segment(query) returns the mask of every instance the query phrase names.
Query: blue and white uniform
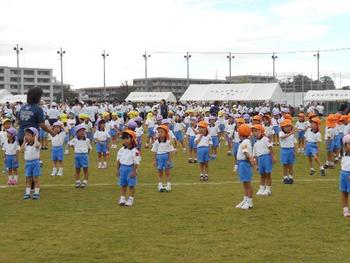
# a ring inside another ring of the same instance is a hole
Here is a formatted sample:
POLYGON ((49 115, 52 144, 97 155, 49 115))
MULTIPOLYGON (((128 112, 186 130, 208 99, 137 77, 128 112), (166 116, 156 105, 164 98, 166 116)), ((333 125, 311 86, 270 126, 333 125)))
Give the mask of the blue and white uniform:
POLYGON ((295 125, 296 130, 297 128, 298 134, 298 139, 301 139, 305 137, 305 135, 304 137, 306 131, 308 127, 308 124, 304 121, 305 122, 297 121, 295 125))
POLYGON ((52 152, 51 150, 52 156, 52 161, 63 161, 64 155, 64 145, 66 137, 66 135, 64 131, 62 130, 60 133, 53 137, 50 134, 49 136, 51 140, 52 146, 52 152))
POLYGON ((88 157, 89 150, 93 149, 92 148, 90 142, 91 141, 87 138, 81 140, 77 138, 73 138, 69 143, 69 145, 74 147, 75 157, 75 168, 79 169, 82 168, 88 168, 89 164, 89 155, 88 157))
POLYGON ((174 127, 174 134, 175 136, 177 141, 182 142, 183 142, 183 132, 186 126, 185 125, 183 122, 175 122, 174 127))
POLYGON ((260 174, 260 175, 267 174, 271 173, 273 165, 271 152, 269 147, 273 147, 273 144, 270 139, 265 136, 264 135, 261 139, 257 139, 253 147, 253 156, 257 158, 258 162, 258 170, 260 174))
POLYGON ((7 141, 6 140, 3 144, 2 148, 5 154, 5 162, 6 168, 10 170, 13 169, 17 169, 19 166, 16 154, 20 149, 20 147, 17 141, 12 142, 14 143, 10 143, 7 141))
POLYGON ((305 133, 304 138, 305 136, 306 145, 305 152, 305 156, 312 157, 313 157, 318 154, 319 150, 318 147, 318 143, 322 142, 321 141, 321 134, 319 131, 315 132, 310 128, 308 128, 305 133))
POLYGON ((215 148, 219 147, 219 139, 218 134, 220 131, 219 126, 215 124, 212 127, 211 124, 209 124, 208 129, 210 137, 211 135, 212 143, 213 147, 215 148))
POLYGON ((208 162, 210 158, 210 147, 213 143, 212 144, 212 139, 208 132, 208 135, 205 136, 205 135, 198 134, 196 135, 195 140, 197 147, 197 158, 199 163, 201 163, 208 162))
POLYGON ((239 178, 241 182, 251 182, 253 174, 252 170, 252 166, 250 162, 247 158, 245 154, 248 153, 251 157, 253 151, 250 139, 245 139, 240 142, 237 152, 237 158, 238 172, 239 178))
POLYGON ((170 162, 169 161, 170 155, 174 150, 174 148, 170 140, 164 141, 166 142, 161 142, 158 140, 156 140, 153 145, 151 151, 155 153, 156 153, 156 157, 157 169, 159 170, 163 170, 173 168, 173 164, 170 162))
POLYGON ((24 150, 25 170, 25 175, 26 177, 35 176, 39 176, 41 175, 40 156, 40 143, 34 143, 30 146, 27 142, 24 146, 24 150))
POLYGON ((191 125, 187 130, 186 134, 188 137, 188 141, 189 149, 197 149, 197 145, 194 143, 196 135, 197 131, 198 132, 197 128, 193 128, 191 125))
POLYGON ((111 136, 110 136, 109 132, 101 130, 96 130, 95 134, 94 132, 94 137, 93 137, 96 143, 96 149, 97 153, 103 153, 103 154, 107 153, 108 149, 108 140, 109 140, 111 136))
POLYGON ((134 165, 139 165, 141 161, 141 157, 139 151, 135 148, 131 149, 124 147, 123 147, 118 151, 117 156, 117 160, 120 164, 119 169, 119 185, 123 187, 132 187, 136 186, 137 182, 137 176, 131 176, 134 169, 134 165))
POLYGON ((339 188, 341 192, 350 193, 350 154, 346 153, 345 153, 341 160, 341 170, 339 178, 339 188))
POLYGON ((279 135, 279 139, 281 148, 280 155, 280 161, 283 165, 294 164, 295 160, 295 145, 296 141, 293 133, 292 135, 291 135, 285 138, 280 138, 285 135, 286 135, 282 130, 278 133, 279 135))

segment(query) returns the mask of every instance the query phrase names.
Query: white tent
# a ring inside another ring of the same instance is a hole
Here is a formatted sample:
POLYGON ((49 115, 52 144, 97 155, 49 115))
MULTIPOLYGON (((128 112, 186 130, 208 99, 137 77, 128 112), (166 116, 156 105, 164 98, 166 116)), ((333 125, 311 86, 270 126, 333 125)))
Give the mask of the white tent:
POLYGON ((304 98, 304 101, 327 102, 325 101, 350 101, 350 90, 339 90, 336 89, 332 90, 311 90, 307 92, 304 98))
POLYGON ((176 98, 172 92, 131 92, 125 100, 125 101, 138 102, 158 102, 163 99, 168 102, 175 102, 177 101, 176 98))
POLYGON ((8 96, 12 96, 12 94, 6 89, 1 89, 0 92, 0 99, 1 99, 8 96))
POLYGON ((198 84, 190 85, 184 94, 179 101, 266 101, 283 102, 285 101, 285 97, 279 83, 246 83, 244 84, 208 84, 202 85, 198 84))
POLYGON ((27 95, 13 95, 12 94, 2 97, 0 94, 0 104, 3 104, 8 102, 11 103, 21 102, 25 103, 27 100, 27 95))

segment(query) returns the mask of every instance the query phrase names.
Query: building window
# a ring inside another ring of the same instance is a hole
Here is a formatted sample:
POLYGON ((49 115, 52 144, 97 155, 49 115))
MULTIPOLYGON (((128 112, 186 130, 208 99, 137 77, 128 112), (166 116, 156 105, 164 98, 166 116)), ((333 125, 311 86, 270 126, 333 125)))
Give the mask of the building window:
POLYGON ((50 72, 48 71, 39 71, 38 69, 37 74, 37 75, 48 76, 50 75, 50 72))
POLYGON ((16 69, 11 69, 10 72, 12 74, 18 74, 16 69))
POLYGON ((34 82, 34 78, 24 78, 24 82, 34 82))
POLYGON ((11 77, 10 80, 10 82, 17 82, 17 78, 15 77, 11 77))
POLYGON ((24 70, 24 75, 34 75, 34 70, 24 70))

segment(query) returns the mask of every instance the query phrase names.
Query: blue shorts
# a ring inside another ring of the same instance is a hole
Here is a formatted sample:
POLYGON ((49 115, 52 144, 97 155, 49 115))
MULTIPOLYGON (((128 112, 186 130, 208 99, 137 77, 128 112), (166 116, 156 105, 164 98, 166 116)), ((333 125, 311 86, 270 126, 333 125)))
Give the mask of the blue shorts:
POLYGON ((67 145, 69 141, 69 136, 68 133, 65 137, 64 142, 65 145, 67 145))
POLYGON ((280 131, 280 127, 278 126, 273 126, 273 129, 276 135, 278 135, 278 134, 280 131))
POLYGON ((219 146, 219 140, 218 136, 211 136, 212 140, 213 145, 212 143, 212 145, 214 148, 218 148, 219 146))
POLYGON ((257 158, 258 160, 258 170, 261 175, 263 174, 267 174, 272 172, 273 162, 272 163, 272 158, 271 154, 265 154, 263 155, 262 155, 257 158))
POLYGON ((137 138, 137 149, 140 150, 142 146, 142 137, 140 136, 138 137, 137 138))
POLYGON ((91 141, 93 141, 93 133, 91 132, 86 132, 86 134, 87 138, 91 141))
POLYGON ((127 187, 132 187, 136 186, 137 182, 137 177, 131 177, 131 174, 133 170, 133 165, 125 165, 121 164, 119 168, 119 185, 123 187, 129 186, 127 187))
POLYGON ((335 139, 331 140, 327 140, 326 143, 327 148, 327 152, 334 152, 336 148, 335 145, 335 139))
POLYGON ((64 157, 64 151, 63 146, 58 146, 56 147, 52 147, 52 161, 63 161, 64 157))
POLYGON ((254 136, 252 136, 250 140, 251 142, 252 147, 253 147, 257 140, 258 139, 254 136))
POLYGON ((338 150, 341 149, 342 143, 342 138, 341 134, 339 134, 335 136, 334 141, 334 150, 338 150))
POLYGON ((124 131, 124 124, 120 124, 119 126, 119 130, 120 132, 124 131))
POLYGON ((294 147, 292 148, 281 148, 280 155, 280 160, 281 164, 286 165, 290 164, 294 164, 295 160, 295 149, 294 147))
POLYGON ((197 145, 194 143, 195 139, 195 136, 190 136, 188 140, 190 141, 188 141, 189 147, 189 149, 197 149, 197 145))
POLYGON ((238 172, 239 178, 241 182, 251 182, 253 174, 252 170, 252 166, 251 166, 250 162, 249 162, 245 160, 239 160, 237 161, 238 167, 238 172))
POLYGON ((173 164, 172 162, 168 163, 170 153, 165 153, 161 154, 157 154, 156 159, 157 165, 157 169, 160 170, 170 169, 173 168, 173 164))
POLYGON ((350 180, 349 175, 350 177, 350 173, 349 171, 345 171, 341 170, 339 178, 339 188, 341 192, 345 192, 350 193, 350 180))
POLYGON ((224 132, 225 130, 225 125, 224 124, 220 124, 219 127, 220 132, 224 132))
POLYGON ((25 162, 25 175, 26 177, 35 176, 41 176, 41 168, 39 159, 34 160, 26 161, 25 162))
POLYGON ((298 139, 300 139, 304 138, 305 132, 304 130, 299 130, 298 133, 298 139))
POLYGON ((75 156, 75 168, 79 169, 82 168, 88 168, 89 164, 89 160, 88 155, 87 153, 76 153, 75 156))
POLYGON ((182 131, 176 131, 174 134, 176 138, 177 141, 182 142, 183 142, 183 135, 182 131))
POLYGON ((319 150, 318 147, 317 143, 315 142, 307 142, 306 145, 305 152, 305 156, 309 157, 313 157, 317 155, 319 150))
POLYGON ((108 149, 107 146, 107 142, 100 142, 96 143, 96 152, 99 153, 107 153, 108 149))
POLYGON ((44 131, 44 130, 40 128, 39 131, 39 137, 40 139, 47 138, 48 135, 47 132, 44 131))
POLYGON ((155 133, 154 132, 154 127, 149 127, 147 130, 147 136, 150 137, 154 137, 155 133))
POLYGON ((109 134, 111 135, 109 136, 113 136, 112 137, 117 135, 116 129, 110 129, 109 134))
POLYGON ((69 131, 69 135, 70 137, 74 137, 75 135, 75 129, 73 126, 69 131))
POLYGON ((239 146, 239 143, 234 143, 233 148, 233 155, 236 159, 238 150, 239 146))
POLYGON ((17 169, 19 166, 18 161, 16 157, 16 155, 6 155, 5 158, 5 162, 6 168, 10 170, 11 169, 17 169))
POLYGON ((197 148, 197 159, 199 163, 203 163, 208 162, 210 157, 209 155, 210 149, 209 151, 209 146, 202 146, 197 148))

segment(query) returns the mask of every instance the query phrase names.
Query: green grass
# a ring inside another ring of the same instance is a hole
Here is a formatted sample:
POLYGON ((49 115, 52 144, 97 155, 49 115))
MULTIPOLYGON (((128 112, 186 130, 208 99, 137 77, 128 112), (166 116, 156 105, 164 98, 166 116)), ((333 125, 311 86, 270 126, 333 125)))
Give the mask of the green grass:
MULTIPOLYGON (((347 262, 350 255, 348 244, 349 240, 350 222, 343 218, 338 189, 338 180, 339 168, 327 171, 327 176, 323 179, 318 174, 313 177, 308 176, 308 167, 305 157, 299 153, 295 167, 295 185, 282 185, 281 180, 281 167, 278 163, 274 168, 273 177, 273 195, 269 197, 254 197, 254 208, 249 211, 242 211, 232 207, 242 199, 242 188, 232 170, 232 158, 225 156, 226 151, 222 146, 217 160, 210 163, 210 183, 198 183, 199 168, 197 164, 187 164, 187 156, 178 151, 174 159, 175 167, 172 171, 174 187, 171 193, 157 193, 156 171, 152 166, 150 150, 143 151, 134 208, 122 208, 117 205, 120 190, 116 185, 114 162, 116 151, 112 151, 108 170, 97 170, 96 155, 94 151, 90 156, 91 165, 89 185, 87 189, 74 189, 74 185, 72 153, 65 161, 65 173, 63 178, 52 178, 49 151, 42 152, 42 158, 45 162, 42 183, 41 200, 35 201, 22 199, 24 188, 24 176, 20 176, 20 187, 0 188, 0 262, 347 262)), ((255 172, 254 179, 254 190, 256 193, 258 176, 255 172)), ((0 185, 5 185, 7 177, 1 176, 0 185)))

